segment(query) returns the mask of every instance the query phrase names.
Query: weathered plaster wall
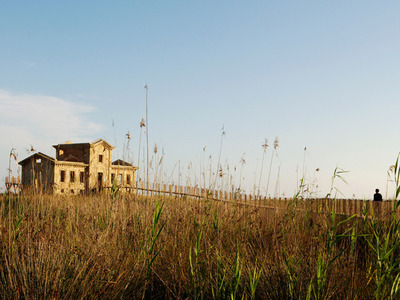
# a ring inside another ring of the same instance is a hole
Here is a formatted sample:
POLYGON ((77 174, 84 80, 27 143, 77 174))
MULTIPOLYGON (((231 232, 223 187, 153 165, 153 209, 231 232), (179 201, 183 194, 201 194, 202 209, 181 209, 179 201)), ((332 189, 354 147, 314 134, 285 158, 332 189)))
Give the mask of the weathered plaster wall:
POLYGON ((86 184, 88 177, 87 170, 87 166, 84 164, 80 164, 64 162, 57 162, 54 169, 54 192, 58 193, 62 193, 77 194, 82 193, 86 191, 86 184), (62 170, 64 173, 64 181, 62 181, 62 170), (71 172, 74 172, 73 181, 71 177, 71 172), (81 172, 83 172, 83 181, 81 181, 81 172))
POLYGON ((102 187, 106 187, 110 186, 111 175, 110 168, 111 170, 112 151, 113 150, 101 143, 91 145, 90 153, 89 174, 89 189, 95 189, 99 188, 99 173, 102 173, 102 184, 101 182, 102 187), (100 155, 102 155, 102 159, 100 162, 100 155))
MULTIPOLYGON (((122 187, 135 187, 136 179, 136 171, 132 168, 134 167, 122 166, 117 166, 113 165, 111 169, 111 173, 115 176, 116 183, 122 187), (130 182, 128 184, 127 180, 128 174, 130 178, 130 182)), ((111 185, 112 184, 112 180, 110 180, 111 185)))

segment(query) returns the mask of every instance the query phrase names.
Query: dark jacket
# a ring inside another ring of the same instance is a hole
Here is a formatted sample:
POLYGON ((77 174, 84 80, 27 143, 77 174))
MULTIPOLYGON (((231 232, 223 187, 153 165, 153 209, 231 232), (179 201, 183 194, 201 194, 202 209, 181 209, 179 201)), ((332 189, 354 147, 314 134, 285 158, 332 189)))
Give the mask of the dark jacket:
POLYGON ((379 193, 375 193, 374 196, 374 201, 382 201, 382 195, 379 193))

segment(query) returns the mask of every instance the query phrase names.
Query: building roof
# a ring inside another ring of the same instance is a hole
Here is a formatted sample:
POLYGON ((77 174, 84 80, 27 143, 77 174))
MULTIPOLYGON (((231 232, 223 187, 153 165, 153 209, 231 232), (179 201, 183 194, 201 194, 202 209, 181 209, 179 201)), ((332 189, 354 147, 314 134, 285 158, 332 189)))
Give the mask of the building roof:
MULTIPOLYGON (((72 160, 74 161, 63 161, 65 160, 60 161, 40 152, 38 152, 26 158, 20 162, 19 163, 20 165, 24 165, 29 162, 30 162, 32 157, 43 158, 55 162, 59 164, 63 164, 67 162, 82 165, 87 165, 82 162, 81 162, 76 158, 72 160)), ((111 149, 111 150, 115 148, 114 146, 113 146, 103 139, 98 139, 90 143, 73 143, 69 141, 65 142, 66 143, 55 145, 52 146, 57 149, 60 147, 68 146, 66 147, 81 145, 90 146, 95 145, 100 143, 104 145, 104 147, 111 149)), ((112 164, 114 166, 119 166, 132 167, 136 169, 138 168, 136 167, 135 167, 131 164, 120 159, 113 161, 112 164)))
POLYGON ((113 161, 112 163, 112 167, 128 167, 132 168, 136 170, 139 168, 135 166, 134 166, 131 164, 127 162, 120 159, 113 161))
POLYGON ((30 156, 19 162, 20 165, 24 165, 29 162, 30 162, 31 158, 43 158, 54 162, 57 161, 53 158, 43 153, 39 152, 30 156))
POLYGON ((68 147, 85 146, 89 147, 93 145, 101 143, 107 148, 112 149, 116 148, 113 146, 105 140, 101 139, 98 139, 90 143, 73 143, 70 141, 66 141, 66 142, 61 144, 53 145, 54 148, 59 149, 57 148, 68 147))
POLYGON ((82 146, 86 146, 91 147, 89 146, 94 145, 99 143, 103 143, 103 145, 107 148, 112 149, 116 148, 110 144, 105 140, 100 138, 90 143, 86 142, 87 143, 72 143, 71 141, 67 141, 61 144, 53 145, 53 147, 57 149, 61 147, 67 147, 82 146))
POLYGON ((120 159, 117 160, 116 159, 113 163, 112 161, 112 165, 128 166, 133 166, 133 165, 127 162, 120 159))
POLYGON ((90 146, 90 143, 73 143, 69 141, 66 142, 61 144, 53 145, 52 147, 56 148, 57 149, 61 147, 69 146, 73 146, 82 145, 90 146))
POLYGON ((111 149, 112 149, 116 148, 103 139, 99 138, 101 139, 98 139, 90 143, 92 145, 100 143, 102 143, 107 147, 111 149))

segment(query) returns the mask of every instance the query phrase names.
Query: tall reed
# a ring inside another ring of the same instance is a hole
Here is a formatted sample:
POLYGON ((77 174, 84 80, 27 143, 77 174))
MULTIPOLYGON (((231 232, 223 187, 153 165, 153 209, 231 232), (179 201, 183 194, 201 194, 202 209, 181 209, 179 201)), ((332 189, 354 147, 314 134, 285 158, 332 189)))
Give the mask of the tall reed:
MULTIPOLYGON (((319 203, 300 192, 290 201, 271 200, 276 208, 248 205, 238 202, 217 202, 208 197, 196 200, 181 197, 141 196, 120 191, 113 194, 109 192, 83 196, 44 195, 27 192, 18 196, 5 194, 0 197, 0 299, 39 298, 82 298, 227 299, 296 299, 389 298, 399 297, 400 275, 398 212, 398 202, 394 202, 392 215, 375 214, 374 204, 365 205, 362 216, 346 216, 337 213, 336 181, 344 176, 344 170, 335 169, 331 189, 325 203, 331 210, 315 209, 319 203)), ((399 166, 396 161, 395 178, 400 178, 399 166)))

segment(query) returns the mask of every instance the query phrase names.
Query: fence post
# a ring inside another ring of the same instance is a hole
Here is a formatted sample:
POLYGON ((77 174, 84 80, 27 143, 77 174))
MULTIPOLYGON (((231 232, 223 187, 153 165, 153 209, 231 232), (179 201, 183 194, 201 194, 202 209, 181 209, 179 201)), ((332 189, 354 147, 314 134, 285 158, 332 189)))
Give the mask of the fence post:
POLYGON ((351 215, 352 205, 351 200, 349 199, 347 199, 345 200, 346 204, 346 215, 349 216, 351 215))
POLYGON ((353 207, 353 203, 351 199, 347 199, 346 201, 348 202, 348 210, 349 216, 351 216, 353 211, 354 211, 353 207))
POLYGON ((335 205, 335 214, 337 214, 338 216, 340 209, 340 205, 338 200, 334 198, 329 200, 332 201, 332 204, 335 205))
POLYGON ((340 201, 342 204, 342 214, 346 216, 347 214, 347 210, 346 212, 347 208, 347 205, 345 204, 347 204, 345 199, 340 199, 340 201))
POLYGON ((325 197, 325 204, 326 202, 325 208, 325 212, 326 212, 330 211, 331 213, 332 209, 331 204, 327 197, 325 197))

